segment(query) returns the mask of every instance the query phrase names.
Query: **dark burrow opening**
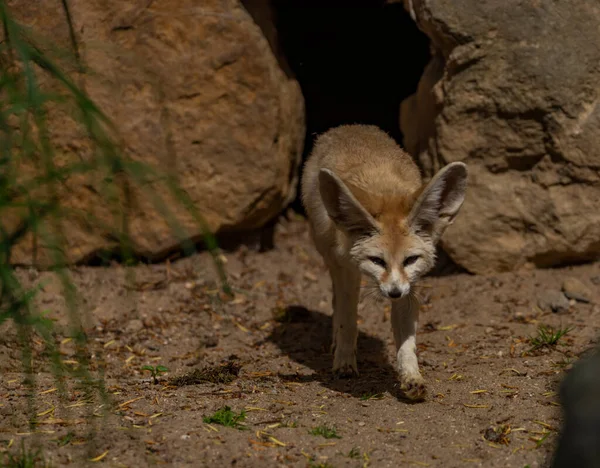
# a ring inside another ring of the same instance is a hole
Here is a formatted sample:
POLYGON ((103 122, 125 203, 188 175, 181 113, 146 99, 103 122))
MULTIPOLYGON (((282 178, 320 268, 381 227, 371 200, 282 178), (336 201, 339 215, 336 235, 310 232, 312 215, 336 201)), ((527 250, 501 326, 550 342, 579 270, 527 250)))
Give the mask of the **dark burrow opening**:
MULTIPOLYGON (((400 3, 388 4, 383 0, 272 0, 273 19, 277 33, 279 50, 301 87, 306 107, 306 133, 303 162, 311 152, 315 136, 341 124, 363 123, 377 125, 390 134, 398 143, 402 143, 402 134, 399 127, 400 102, 414 92, 429 57, 429 39, 419 29, 400 3)), ((304 213, 298 196, 292 206, 297 212, 304 213)))
MULTIPOLYGON (((270 0, 243 0, 244 5, 265 34, 283 69, 295 77, 301 86, 306 108, 306 132, 302 162, 309 156, 316 136, 335 126, 356 123, 378 125, 402 145, 403 136, 399 124, 401 102, 416 91, 419 80, 430 57, 429 38, 419 29, 401 3, 388 4, 385 0, 270 0)), ((437 265, 432 275, 455 273, 462 270, 439 248, 437 265)), ((292 207, 299 214, 305 214, 299 196, 300 183, 292 207)))

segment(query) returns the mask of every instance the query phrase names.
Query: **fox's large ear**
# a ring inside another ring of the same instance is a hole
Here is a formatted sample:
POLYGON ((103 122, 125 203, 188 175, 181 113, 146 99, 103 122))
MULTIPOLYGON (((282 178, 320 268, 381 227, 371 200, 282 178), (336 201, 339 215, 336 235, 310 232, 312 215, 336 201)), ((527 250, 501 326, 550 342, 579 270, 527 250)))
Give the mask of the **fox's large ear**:
POLYGON ((430 234, 434 241, 438 240, 448 226, 453 222, 463 203, 467 184, 467 166, 461 162, 454 162, 441 169, 427 185, 417 200, 411 211, 409 218, 409 224, 413 229, 430 234))
POLYGON ((372 216, 366 211, 338 176, 328 169, 321 169, 319 173, 319 188, 322 200, 328 213, 331 218, 337 225, 351 234, 360 236, 369 235, 377 230, 376 223, 372 216))

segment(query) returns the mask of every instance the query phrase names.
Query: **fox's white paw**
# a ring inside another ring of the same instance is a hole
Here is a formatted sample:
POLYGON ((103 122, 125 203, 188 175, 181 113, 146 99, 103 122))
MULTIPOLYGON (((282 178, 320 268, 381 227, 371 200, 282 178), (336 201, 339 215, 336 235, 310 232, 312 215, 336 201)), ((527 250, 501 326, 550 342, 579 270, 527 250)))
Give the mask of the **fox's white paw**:
POLYGON ((401 382, 400 389, 406 397, 411 400, 417 401, 422 400, 425 398, 427 391, 424 379, 420 374, 412 374, 408 375, 401 375, 401 382))
POLYGON ((333 373, 338 377, 345 378, 354 377, 358 377, 359 373, 357 367, 356 357, 356 353, 350 352, 343 353, 338 350, 336 350, 334 354, 333 373))

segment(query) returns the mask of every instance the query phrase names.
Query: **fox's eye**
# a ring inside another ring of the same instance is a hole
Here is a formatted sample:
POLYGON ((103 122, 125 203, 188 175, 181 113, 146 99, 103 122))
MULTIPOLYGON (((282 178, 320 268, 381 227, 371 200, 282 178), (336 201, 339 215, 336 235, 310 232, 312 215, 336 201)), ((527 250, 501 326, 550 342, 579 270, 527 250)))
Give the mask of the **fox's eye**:
POLYGON ((368 260, 377 265, 383 268, 387 267, 386 266, 386 263, 382 258, 378 257, 370 256, 372 257, 368 257, 368 260))
POLYGON ((415 263, 421 257, 418 255, 413 255, 406 258, 405 259, 403 263, 404 266, 406 267, 415 263))

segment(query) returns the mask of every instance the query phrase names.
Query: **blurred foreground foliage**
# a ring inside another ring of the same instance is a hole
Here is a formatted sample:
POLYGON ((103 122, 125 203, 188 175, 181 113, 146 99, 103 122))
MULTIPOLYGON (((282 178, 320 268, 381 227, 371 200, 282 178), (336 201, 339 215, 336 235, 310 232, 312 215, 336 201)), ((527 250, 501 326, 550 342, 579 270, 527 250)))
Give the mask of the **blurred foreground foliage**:
POLYGON ((80 60, 67 1, 62 0, 65 23, 70 32, 71 50, 61 50, 49 41, 40 42, 35 33, 15 20, 5 2, 0 1, 3 39, 0 46, 0 326, 12 321, 17 331, 25 383, 28 389, 30 425, 35 428, 36 359, 43 360, 42 365, 51 365, 59 393, 65 397, 73 388, 84 393, 84 398, 107 402, 100 361, 95 358, 93 364, 83 324, 84 312, 69 273, 66 251, 65 221, 82 218, 91 226, 100 228, 117 241, 120 258, 127 264, 136 259, 128 231, 131 195, 134 190, 145 195, 170 225, 187 254, 196 248, 155 187, 162 183, 166 193, 183 206, 204 233, 204 244, 212 254, 225 292, 230 293, 215 240, 202 217, 175 179, 146 164, 131 159, 123 152, 116 128, 76 80, 87 72, 80 60), (68 328, 60 333, 74 343, 76 365, 65 365, 58 350, 58 334, 53 321, 35 305, 35 296, 41 285, 25 285, 11 262, 11 253, 25 238, 35 246, 42 245, 48 257, 47 266, 59 278, 68 316, 68 328), (74 176, 91 176, 100 184, 99 196, 114 218, 110 226, 101 225, 90 209, 78 210, 65 204, 65 179, 74 176), (55 109, 62 110, 73 118, 89 143, 89 154, 67 162, 53 142, 51 121, 55 109), (44 350, 35 353, 34 342, 44 350))

